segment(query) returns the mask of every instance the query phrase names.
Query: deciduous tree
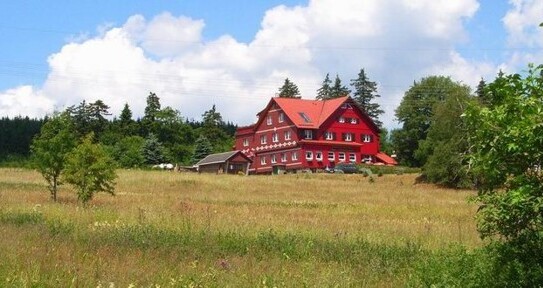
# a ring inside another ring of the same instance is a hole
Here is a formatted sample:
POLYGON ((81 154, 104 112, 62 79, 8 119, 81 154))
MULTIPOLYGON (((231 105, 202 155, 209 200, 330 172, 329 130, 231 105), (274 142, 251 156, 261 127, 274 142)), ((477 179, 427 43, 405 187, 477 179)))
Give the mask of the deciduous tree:
POLYGON ((95 193, 100 192, 106 192, 114 196, 115 181, 116 177, 114 162, 105 151, 100 144, 92 143, 93 133, 91 133, 84 138, 82 142, 67 155, 64 176, 65 181, 71 184, 76 188, 78 199, 85 204, 92 199, 95 193))
POLYGON ((77 140, 70 117, 67 113, 53 115, 42 127, 39 135, 34 140, 31 147, 33 160, 35 166, 47 182, 51 197, 55 202, 57 199, 57 194, 58 188, 61 183, 61 175, 65 168, 65 164, 67 155, 77 144, 77 140))

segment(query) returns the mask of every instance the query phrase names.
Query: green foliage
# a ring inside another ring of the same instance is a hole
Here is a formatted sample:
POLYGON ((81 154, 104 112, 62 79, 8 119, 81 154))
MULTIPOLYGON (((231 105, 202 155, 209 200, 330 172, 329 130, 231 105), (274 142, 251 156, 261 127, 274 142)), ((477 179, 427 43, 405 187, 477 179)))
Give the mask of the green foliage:
POLYGON ((58 186, 61 184, 60 177, 65 167, 65 163, 67 155, 75 146, 77 141, 69 115, 66 113, 54 116, 43 125, 39 136, 35 138, 32 144, 33 161, 36 168, 46 180, 51 194, 51 198, 56 202, 58 186))
POLYGON ((151 132, 145 140, 142 151, 145 163, 153 165, 162 163, 166 162, 165 152, 162 144, 155 135, 151 132))
POLYGON ((147 104, 144 112, 144 116, 141 122, 143 132, 144 130, 144 135, 148 135, 150 133, 157 133, 158 127, 157 116, 161 108, 160 99, 154 92, 150 92, 147 98, 146 102, 147 104))
POLYGON ((212 154, 212 149, 211 143, 208 139, 208 138, 203 135, 201 135, 196 141, 195 147, 192 159, 191 158, 191 163, 194 164, 204 158, 208 155, 212 154))
POLYGON ((402 123, 402 129, 393 133, 394 148, 397 153, 400 163, 404 165, 418 167, 423 166, 428 155, 424 154, 415 155, 421 140, 426 139, 428 131, 431 125, 434 113, 434 109, 436 104, 443 101, 452 94, 456 94, 458 89, 464 89, 464 85, 452 81, 449 77, 439 76, 431 76, 422 79, 419 83, 415 82, 405 94, 395 113, 397 120, 402 123))
POLYGON ((114 181, 116 177, 115 168, 115 164, 105 151, 100 144, 96 144, 92 143, 93 134, 91 133, 72 151, 67 155, 64 175, 64 179, 75 187, 77 191, 78 199, 85 204, 92 199, 93 195, 98 192, 106 192, 114 196, 114 181))
POLYGON ((331 83, 332 83, 329 77, 329 73, 327 73, 321 87, 317 90, 317 94, 316 99, 319 100, 323 100, 330 99, 331 97, 331 83))
POLYGON ((524 281, 530 281, 526 277, 536 274, 539 280, 543 279, 543 267, 540 263, 534 267, 530 257, 543 254, 543 193, 543 174, 541 168, 543 161, 543 92, 543 65, 536 67, 530 66, 525 77, 517 74, 499 76, 494 83, 489 84, 487 93, 492 95, 491 104, 486 107, 471 105, 467 111, 466 116, 470 129, 470 163, 477 180, 479 191, 476 200, 481 203, 478 213, 478 229, 482 237, 494 237, 499 241, 503 241, 509 264, 514 265, 509 272, 514 273, 524 281))
POLYGON ((113 150, 112 157, 116 160, 120 167, 126 168, 130 168, 141 167, 145 162, 145 158, 143 152, 143 148, 145 143, 145 139, 139 136, 130 136, 122 139, 114 145, 113 150))
POLYGON ((467 170, 468 166, 464 157, 468 150, 467 135, 468 131, 463 117, 461 117, 469 103, 473 100, 471 96, 469 87, 460 84, 451 88, 444 101, 436 103, 433 109, 434 113, 431 119, 431 123, 426 139, 419 141, 419 146, 415 153, 415 157, 421 162, 425 163, 422 172, 422 176, 429 182, 449 187, 458 188, 466 188, 472 186, 472 180, 467 170))
POLYGON ((351 91, 344 85, 342 84, 341 80, 337 74, 335 79, 334 84, 331 88, 330 98, 327 99, 331 99, 336 98, 347 96, 349 95, 351 91))
POLYGON ((66 109, 66 113, 69 114, 74 126, 74 129, 78 137, 83 137, 92 131, 98 139, 102 134, 107 128, 108 122, 105 116, 111 115, 108 111, 109 107, 101 100, 97 100, 93 103, 88 103, 88 105, 84 99, 78 106, 72 106, 66 109))
MULTIPOLYGON (((203 121, 203 125, 198 131, 200 135, 205 137, 210 143, 212 147, 212 151, 217 153, 231 150, 233 142, 233 138, 228 136, 222 127, 224 124, 222 117, 220 113, 216 111, 215 105, 213 105, 211 109, 207 111, 202 115, 203 121)), ((198 146, 198 141, 195 145, 198 146)))
POLYGON ((365 69, 361 69, 358 75, 358 78, 351 80, 351 86, 354 88, 353 99, 357 104, 373 121, 378 127, 382 127, 383 123, 379 120, 379 116, 384 113, 379 104, 373 101, 381 96, 377 94, 377 83, 369 80, 364 70, 365 69))
POLYGON ((284 98, 299 98, 300 93, 298 88, 297 85, 292 82, 287 78, 286 78, 282 87, 279 88, 279 92, 278 96, 284 98))

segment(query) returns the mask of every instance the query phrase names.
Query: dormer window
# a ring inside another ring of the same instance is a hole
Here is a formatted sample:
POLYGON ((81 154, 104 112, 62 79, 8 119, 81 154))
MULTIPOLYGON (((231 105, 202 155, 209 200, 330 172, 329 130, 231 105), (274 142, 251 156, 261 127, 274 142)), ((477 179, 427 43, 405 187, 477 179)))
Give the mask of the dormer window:
POLYGON ((304 130, 304 139, 313 139, 313 131, 311 130, 304 130))

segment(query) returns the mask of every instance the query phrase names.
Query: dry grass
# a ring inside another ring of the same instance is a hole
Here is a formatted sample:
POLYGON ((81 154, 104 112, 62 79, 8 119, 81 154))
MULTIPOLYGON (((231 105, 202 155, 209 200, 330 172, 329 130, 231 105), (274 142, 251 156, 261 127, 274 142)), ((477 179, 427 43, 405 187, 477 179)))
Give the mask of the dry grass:
POLYGON ((294 262, 286 252, 274 253, 274 247, 265 252, 249 251, 264 244, 266 234, 279 243, 291 234, 296 244, 329 241, 321 245, 345 245, 351 249, 360 243, 382 247, 406 247, 413 244, 421 250, 437 250, 455 244, 473 248, 481 245, 475 226, 474 218, 476 207, 465 200, 475 192, 469 191, 441 189, 432 185, 415 184, 415 175, 387 175, 375 178, 375 183, 360 175, 303 174, 274 176, 250 176, 181 174, 159 171, 120 171, 115 197, 99 193, 88 208, 79 207, 73 192, 65 186, 60 190, 58 203, 52 203, 41 176, 33 171, 17 169, 0 169, 0 213, 38 213, 43 216, 45 225, 14 225, 0 222, 0 233, 11 236, 0 240, 0 258, 9 259, 0 270, 0 277, 11 277, 9 284, 35 281, 54 285, 56 275, 61 275, 58 284, 81 286, 107 285, 111 282, 121 285, 133 284, 146 286, 152 283, 175 286, 194 285, 211 286, 235 283, 253 287, 315 285, 321 283, 325 286, 344 285, 394 286, 405 282, 408 274, 394 276, 397 270, 375 276, 376 269, 383 269, 383 263, 373 263, 373 258, 362 264, 352 259, 325 261, 326 256, 299 256, 294 262), (130 227, 153 227, 166 245, 132 247, 123 235, 133 233, 130 227), (174 238, 186 232, 201 235, 202 243, 168 246, 167 231, 172 231, 174 238), (232 235, 234 242, 247 242, 247 251, 238 251, 234 243, 232 249, 220 235, 232 235))

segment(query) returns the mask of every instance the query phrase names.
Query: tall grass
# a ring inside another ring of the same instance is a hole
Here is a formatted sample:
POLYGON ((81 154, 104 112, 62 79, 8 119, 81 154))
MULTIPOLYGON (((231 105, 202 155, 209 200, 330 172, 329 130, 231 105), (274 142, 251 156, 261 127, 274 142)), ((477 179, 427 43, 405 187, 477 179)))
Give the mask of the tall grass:
POLYGON ((0 277, 0 286, 32 286, 34 282, 44 286, 110 286, 112 282, 115 287, 160 285, 169 287, 188 286, 252 287, 313 286, 402 286, 417 277, 417 268, 453 245, 468 251, 481 245, 476 232, 473 218, 476 208, 465 200, 474 192, 442 189, 427 184, 415 184, 415 175, 385 175, 370 183, 361 175, 300 174, 296 175, 264 176, 201 175, 152 171, 119 171, 116 197, 98 194, 87 209, 78 205, 75 195, 67 186, 60 189, 58 204, 51 202, 44 184, 37 173, 22 169, 0 169, 0 233, 11 237, 0 237, 0 277))

